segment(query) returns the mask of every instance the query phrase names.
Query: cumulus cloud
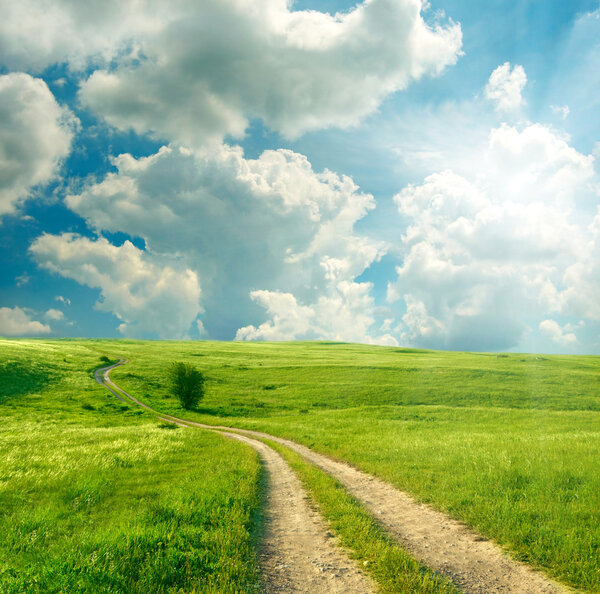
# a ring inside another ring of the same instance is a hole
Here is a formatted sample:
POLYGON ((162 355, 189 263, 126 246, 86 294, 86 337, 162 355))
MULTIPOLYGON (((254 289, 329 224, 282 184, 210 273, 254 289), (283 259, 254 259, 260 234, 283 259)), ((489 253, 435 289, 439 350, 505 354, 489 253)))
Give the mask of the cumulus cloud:
MULTIPOLYGON (((421 185, 408 185, 395 198, 400 213, 408 224, 399 248, 404 252, 402 265, 397 268, 398 279, 387 287, 389 302, 405 301, 406 310, 399 332, 403 343, 464 349, 500 350, 516 346, 526 330, 525 317, 539 315, 540 310, 560 312, 564 316, 594 317, 600 290, 600 277, 597 273, 597 221, 590 228, 587 215, 598 201, 593 158, 579 153, 552 129, 536 124, 520 129, 504 125, 491 131, 485 157, 485 167, 470 179, 448 170, 428 176, 421 185)), ((548 331, 547 324, 538 329, 548 331)))
POLYGON ((94 2, 27 0, 16 2, 0 0, 3 18, 0 24, 0 67, 40 73, 53 64, 67 64, 74 71, 94 71, 81 88, 80 101, 118 127, 194 146, 225 135, 242 136, 250 118, 261 118, 271 128, 291 137, 321 127, 351 125, 378 107, 384 97, 423 76, 437 74, 457 60, 461 46, 461 26, 453 23, 428 25, 422 17, 423 0, 366 0, 347 13, 332 15, 315 11, 293 11, 288 0, 174 0, 166 4, 157 0, 133 0, 94 2))
POLYGON ((595 174, 595 160, 593 156, 579 153, 576 149, 569 145, 567 137, 541 124, 527 125, 523 130, 504 125, 491 131, 489 142, 488 159, 490 182, 499 185, 506 197, 514 197, 521 202, 545 201, 560 201, 571 206, 585 206, 585 202, 595 204, 597 196, 594 192, 590 192, 590 183, 595 174))
POLYGON ((406 312, 402 318, 405 326, 405 330, 401 335, 401 343, 406 344, 417 342, 427 346, 437 346, 445 342, 446 329, 443 323, 432 317, 427 312, 426 305, 408 293, 404 297, 406 304, 406 312))
POLYGON ((524 68, 520 65, 516 65, 511 68, 511 63, 507 62, 502 65, 497 67, 492 73, 486 86, 484 91, 485 97, 494 103, 497 111, 508 112, 513 111, 519 108, 523 103, 522 92, 526 85, 527 81, 527 77, 524 68))
POLYGON ((18 307, 9 308, 7 307, 0 307, 0 335, 5 336, 33 336, 51 333, 51 326, 32 319, 30 314, 25 310, 18 307))
MULTIPOLYGON (((368 285, 354 279, 383 254, 385 245, 354 233, 354 224, 375 206, 372 195, 361 193, 350 178, 326 170, 316 174, 305 157, 286 150, 266 151, 257 159, 245 159, 241 149, 223 144, 224 137, 242 137, 251 120, 261 119, 267 127, 288 137, 332 126, 350 127, 378 108, 385 97, 424 76, 435 76, 458 59, 462 42, 460 25, 439 18, 429 25, 421 14, 429 5, 421 0, 366 0, 347 12, 333 15, 316 11, 294 11, 288 0, 175 0, 167 4, 153 0, 96 3, 32 0, 15 3, 0 2, 5 9, 0 27, 0 65, 9 69, 20 68, 41 72, 54 63, 65 63, 82 78, 77 101, 114 126, 171 142, 156 154, 139 160, 124 154, 114 160, 115 171, 98 183, 90 182, 64 202, 98 232, 119 231, 144 239, 144 251, 128 243, 119 246, 70 234, 41 236, 30 249, 42 267, 102 291, 98 308, 113 312, 123 321, 122 332, 133 337, 153 332, 162 337, 183 335, 200 310, 199 299, 212 313, 206 324, 196 321, 198 332, 213 331, 216 323, 235 330, 253 320, 260 328, 261 306, 273 312, 272 298, 287 294, 314 311, 312 332, 336 332, 335 328, 346 328, 360 306, 367 308, 360 329, 374 323, 368 285), (188 288, 179 293, 162 288, 153 294, 149 278, 168 276, 188 288), (155 300, 166 310, 164 323, 149 314, 155 300), (325 324, 326 313, 337 308, 337 323, 325 324)), ((11 209, 23 199, 23 192, 10 198, 11 209)), ((50 174, 34 183, 48 182, 50 174)))
POLYGON ((40 266, 64 277, 72 279, 83 285, 101 289, 101 297, 95 306, 100 310, 114 313, 123 323, 118 327, 124 336, 135 337, 155 335, 161 338, 183 338, 187 336, 191 325, 201 310, 199 303, 201 293, 197 275, 190 269, 168 265, 136 248, 131 242, 127 241, 120 246, 114 246, 102 237, 94 241, 69 232, 61 235, 43 235, 32 244, 30 251, 40 266))
POLYGON ((62 311, 52 308, 48 310, 47 310, 44 315, 45 319, 55 321, 59 321, 64 319, 64 314, 62 311))
POLYGON ((568 315, 600 321, 600 264, 600 206, 598 206, 598 213, 590 226, 586 229, 578 230, 586 240, 578 258, 573 260, 564 273, 562 286, 558 283, 546 286, 546 294, 552 310, 568 315))
POLYGON ((69 154, 76 120, 69 110, 59 106, 45 82, 22 73, 12 73, 0 76, 0 215, 14 212, 37 186, 49 183, 58 175, 62 160, 69 154))
POLYGON ((11 69, 40 72, 52 64, 65 62, 75 69, 83 69, 91 63, 106 63, 120 55, 129 55, 136 50, 135 40, 157 29, 160 23, 167 21, 170 7, 159 1, 138 1, 104 0, 100 2, 81 2, 77 0, 61 0, 50 2, 43 0, 22 0, 15 2, 8 0, 0 0, 0 6, 3 17, 0 23, 0 65, 11 69))
MULTIPOLYGON (((326 291, 344 281, 350 282, 384 253, 385 245, 355 234, 353 227, 374 205, 373 197, 360 191, 351 179, 328 171, 314 172, 306 157, 288 150, 266 151, 257 159, 246 159, 239 147, 221 145, 210 150, 193 151, 179 147, 164 147, 154 155, 139 160, 124 154, 113 160, 118 172, 108 174, 101 182, 88 184, 81 193, 66 197, 66 204, 98 231, 124 232, 143 239, 148 251, 156 255, 180 258, 197 273, 203 289, 203 303, 207 311, 206 328, 212 332, 219 323, 231 333, 247 323, 249 317, 257 318, 259 310, 249 297, 256 290, 292 292, 299 300, 311 303, 326 291)), ((267 302, 255 299, 261 306, 267 302)))
POLYGON ((370 294, 371 284, 342 281, 331 288, 326 295, 322 295, 316 302, 308 305, 300 305, 293 294, 274 291, 253 291, 250 296, 266 309, 271 319, 257 327, 250 325, 239 329, 236 334, 236 340, 309 340, 320 339, 377 344, 398 345, 397 341, 389 333, 373 337, 370 333, 375 322, 374 313, 374 300, 370 294))
POLYGON ((574 333, 562 327, 554 320, 550 319, 546 319, 539 323, 539 328, 542 333, 550 338, 555 342, 562 345, 572 345, 577 343, 577 338, 574 333))
MULTIPOLYGON (((315 11, 292 11, 285 0, 206 0, 200 3, 182 0, 168 7, 173 9, 159 28, 144 31, 136 40, 139 46, 136 58, 118 61, 118 67, 96 70, 80 89, 80 101, 118 128, 130 129, 190 146, 198 146, 212 139, 221 140, 225 135, 242 136, 249 119, 260 118, 271 128, 290 138, 323 127, 352 125, 377 108, 383 98, 425 75, 435 75, 456 62, 461 46, 461 28, 456 24, 428 26, 421 15, 422 0, 371 0, 361 3, 348 13, 332 15, 315 11)), ((149 7, 150 3, 142 3, 142 14, 149 7)))
POLYGON ((251 297, 262 305, 273 319, 260 325, 258 328, 251 325, 239 329, 236 334, 236 340, 291 340, 297 337, 306 335, 313 327, 315 314, 311 307, 299 305, 293 294, 263 290, 251 292, 251 297))

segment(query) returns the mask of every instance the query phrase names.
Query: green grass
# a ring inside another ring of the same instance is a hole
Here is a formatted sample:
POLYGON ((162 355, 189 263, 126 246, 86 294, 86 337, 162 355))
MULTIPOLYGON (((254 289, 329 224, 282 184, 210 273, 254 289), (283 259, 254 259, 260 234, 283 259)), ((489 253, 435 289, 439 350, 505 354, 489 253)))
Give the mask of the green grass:
POLYGON ((600 357, 475 354, 405 350, 392 348, 314 343, 278 344, 200 343, 132 343, 121 348, 133 362, 112 372, 114 380, 161 411, 182 415, 183 411, 166 392, 161 365, 163 361, 178 360, 195 363, 207 377, 206 396, 196 412, 185 415, 201 421, 263 430, 283 437, 292 438, 319 451, 349 461, 463 521, 510 550, 513 555, 571 586, 592 592, 600 591, 600 472, 600 357))
POLYGON ((91 373, 101 356, 130 358, 130 363, 111 372, 115 382, 158 410, 204 422, 259 429, 303 443, 319 451, 349 461, 463 521, 510 550, 514 556, 583 591, 600 592, 600 472, 600 357, 474 354, 424 351, 327 343, 259 344, 200 342, 66 341, 6 341, 5 361, 37 362, 33 372, 45 378, 34 393, 13 393, 2 400, 2 412, 14 418, 60 420, 61 424, 90 427, 135 426, 147 422, 147 414, 122 405, 94 382, 91 373), (163 365, 172 361, 194 363, 206 377, 206 395, 197 410, 186 412, 168 392, 163 365))
POLYGON ((9 385, 0 402, 0 584, 0 592, 247 592, 260 590, 256 548, 261 492, 261 466, 255 453, 249 448, 206 431, 179 428, 154 421, 153 416, 123 405, 91 379, 93 369, 102 365, 102 349, 89 342, 0 341, 0 386, 9 385))
POLYGON ((371 575, 381 592, 398 592, 410 594, 459 593, 449 581, 420 564, 411 557, 392 540, 360 503, 350 496, 339 482, 314 466, 304 461, 299 455, 287 448, 270 440, 262 440, 282 455, 297 474, 326 521, 339 537, 340 542, 360 564, 365 572, 371 575))

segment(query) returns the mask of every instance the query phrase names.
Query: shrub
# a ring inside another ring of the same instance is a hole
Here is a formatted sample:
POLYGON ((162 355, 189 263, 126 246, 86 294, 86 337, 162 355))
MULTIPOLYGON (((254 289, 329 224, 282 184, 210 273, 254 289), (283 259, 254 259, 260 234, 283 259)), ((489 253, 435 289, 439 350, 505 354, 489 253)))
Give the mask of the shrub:
POLYGON ((171 363, 171 365, 168 370, 170 387, 170 392, 178 398, 183 408, 187 409, 191 409, 195 407, 204 395, 204 378, 201 372, 197 370, 194 366, 181 362, 171 363))

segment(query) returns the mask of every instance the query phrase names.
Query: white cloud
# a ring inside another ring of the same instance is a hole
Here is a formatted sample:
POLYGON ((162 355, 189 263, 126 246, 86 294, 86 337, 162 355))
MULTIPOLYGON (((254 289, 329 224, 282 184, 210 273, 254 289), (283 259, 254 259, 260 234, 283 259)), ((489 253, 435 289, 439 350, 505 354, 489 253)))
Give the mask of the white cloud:
MULTIPOLYGON (((80 89, 80 101, 116 127, 146 133, 190 146, 199 146, 211 139, 221 140, 225 134, 241 137, 250 119, 260 118, 271 128, 290 138, 322 127, 352 125, 376 109, 385 97, 423 76, 439 74, 445 67, 456 62, 461 46, 461 30, 458 24, 428 26, 421 17, 422 0, 370 0, 358 5, 350 13, 331 15, 314 11, 291 11, 285 0, 205 0, 200 3, 188 0, 176 2, 161 26, 136 38, 139 60, 121 60, 116 68, 95 71, 80 89)), ((142 20, 150 3, 142 3, 142 20)))
POLYGON ((310 307, 299 305, 293 294, 263 290, 251 292, 251 298, 258 302, 266 309, 272 320, 264 323, 257 327, 251 325, 239 329, 236 334, 236 340, 291 340, 305 335, 312 330, 315 316, 314 311, 310 307))
POLYGON ((555 105, 551 105, 550 108, 553 114, 554 114, 560 117, 564 120, 568 117, 570 113, 570 109, 568 105, 559 106, 555 105))
POLYGON ((55 295, 55 300, 64 304, 65 305, 70 306, 71 304, 71 300, 60 295, 56 296, 55 295))
POLYGON ((407 330, 401 334, 401 344, 410 344, 417 342, 430 346, 438 346, 444 343, 445 339, 446 329, 440 321, 428 315, 425 304, 410 295, 405 295, 404 297, 406 304, 406 312, 402 318, 407 330))
POLYGON ((24 336, 26 335, 33 336, 51 333, 51 327, 36 320, 32 320, 29 313, 23 309, 16 307, 11 308, 5 307, 0 307, 0 335, 5 336, 24 336))
POLYGON ((545 201, 550 202, 559 200, 565 204, 583 206, 596 203, 596 194, 590 191, 590 182, 595 175, 594 156, 582 154, 568 144, 569 138, 541 124, 531 124, 521 130, 507 125, 503 125, 491 131, 488 151, 489 183, 498 186, 507 198, 523 202, 545 201))
POLYGON ((64 319, 64 314, 62 311, 52 308, 48 310, 47 310, 44 315, 45 319, 55 321, 59 321, 64 319))
POLYGON ((577 336, 572 332, 570 332, 563 328, 554 320, 550 319, 546 319, 539 323, 539 328, 542 333, 550 338, 555 342, 562 345, 572 345, 577 343, 577 336))
POLYGON ((485 97, 494 103, 498 111, 507 112, 513 111, 519 108, 523 103, 522 92, 526 85, 527 81, 527 77, 524 68, 520 65, 515 65, 511 70, 511 64, 507 62, 498 67, 493 71, 485 88, 485 97))
POLYGON ((288 150, 266 151, 257 159, 245 159, 240 148, 222 145, 207 151, 195 151, 174 147, 164 147, 155 155, 140 160, 124 154, 113 160, 118 172, 108 174, 102 182, 89 184, 81 194, 67 197, 66 204, 87 220, 89 225, 99 231, 123 232, 142 238, 151 254, 179 257, 198 274, 203 291, 203 304, 207 311, 204 321, 209 331, 216 326, 233 333, 259 311, 249 294, 261 287, 264 291, 291 293, 300 301, 314 303, 321 295, 343 282, 350 282, 384 253, 385 245, 356 234, 353 229, 355 223, 374 207, 373 197, 360 191, 350 178, 328 171, 314 172, 306 157, 288 150))
MULTIPOLYGON (((324 311, 339 307, 337 328, 346 326, 349 311, 367 297, 371 287, 353 281, 386 250, 384 244, 356 235, 353 225, 375 206, 372 196, 360 192, 351 179, 326 170, 315 174, 306 158, 290 151, 266 151, 257 159, 245 159, 240 149, 221 144, 224 136, 242 137, 251 119, 261 119, 269 128, 289 137, 331 126, 349 127, 377 109, 385 97, 422 77, 436 75, 459 58, 462 40, 460 25, 439 17, 429 26, 420 12, 429 8, 420 0, 366 0, 345 14, 330 15, 316 11, 293 11, 288 0, 175 0, 168 5, 154 0, 127 0, 93 4, 62 0, 49 4, 43 0, 24 0, 19 4, 0 2, 5 9, 0 27, 0 66, 41 71, 53 63, 67 63, 70 69, 93 73, 81 84, 78 100, 112 125, 173 142, 157 154, 140 160, 124 154, 114 160, 117 171, 65 201, 97 231, 122 231, 145 240, 144 252, 128 244, 116 248, 103 239, 92 241, 73 235, 41 236, 31 248, 40 265, 102 291, 101 309, 112 311, 123 320, 122 332, 137 336, 154 330, 161 336, 180 335, 198 306, 201 282, 203 303, 211 309, 210 322, 238 329, 250 314, 257 321, 260 309, 248 296, 259 288, 267 294, 291 293, 297 301, 324 311), (195 288, 182 297, 165 293, 165 301, 185 301, 182 315, 168 327, 152 317, 138 287, 122 274, 127 269, 148 293, 148 284, 134 270, 161 274, 170 269, 177 275, 195 270, 195 288)), ((316 314, 315 328, 325 327, 316 314)))
POLYGON ((58 0, 50 2, 43 0, 0 0, 0 7, 3 17, 0 21, 0 64, 8 68, 38 72, 55 63, 68 63, 71 68, 84 69, 90 61, 104 63, 120 55, 129 55, 137 49, 135 41, 160 27, 162 23, 169 23, 169 12, 176 12, 175 2, 167 4, 159 1, 117 0, 104 0, 100 2, 81 2, 77 0, 58 0))
POLYGON ((198 333, 201 338, 205 338, 207 336, 207 332, 205 328, 204 327, 203 323, 199 318, 196 322, 197 329, 198 333))
POLYGON ((22 73, 13 73, 0 76, 0 215, 13 213, 37 186, 49 183, 58 175, 62 160, 69 154, 76 120, 69 110, 59 106, 45 82, 22 73))
POLYGON ((268 321, 256 327, 251 325, 240 328, 236 334, 236 340, 303 340, 326 339, 340 341, 393 345, 397 346, 397 341, 389 334, 372 337, 369 332, 375 322, 374 313, 374 301, 370 294, 371 287, 370 283, 361 283, 342 281, 331 287, 327 294, 320 296, 316 302, 308 305, 300 305, 293 294, 274 291, 253 291, 250 296, 266 309, 270 317, 268 321))
POLYGON ((138 337, 154 334, 161 338, 185 338, 191 325, 201 310, 199 305, 200 289, 197 276, 192 270, 183 268, 177 269, 143 252, 127 241, 120 247, 112 245, 105 239, 92 240, 73 234, 65 233, 59 236, 43 235, 32 244, 30 251, 40 266, 86 286, 101 289, 101 297, 96 305, 99 310, 113 312, 123 323, 118 327, 125 336, 138 337))
POLYGON ((406 310, 399 332, 403 343, 464 349, 499 350, 517 346, 526 329, 525 318, 554 311, 568 317, 600 319, 597 296, 600 292, 597 246, 598 228, 588 226, 589 214, 598 202, 593 158, 579 153, 555 132, 536 123, 520 129, 504 125, 491 131, 482 167, 470 179, 447 170, 428 176, 421 185, 408 185, 395 198, 400 213, 408 225, 399 246, 404 255, 402 265, 397 268, 398 279, 388 286, 388 301, 405 300, 406 310))
POLYGON ((584 238, 588 240, 585 244, 579 255, 564 272, 562 286, 562 291, 553 286, 553 293, 555 310, 563 314, 600 321, 600 205, 597 215, 589 227, 579 231, 584 238))

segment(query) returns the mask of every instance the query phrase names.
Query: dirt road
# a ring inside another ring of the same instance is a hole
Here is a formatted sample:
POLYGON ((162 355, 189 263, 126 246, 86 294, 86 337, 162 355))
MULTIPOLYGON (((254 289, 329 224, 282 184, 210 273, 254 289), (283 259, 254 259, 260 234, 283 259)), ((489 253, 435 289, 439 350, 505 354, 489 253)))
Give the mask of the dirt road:
MULTIPOLYGON (((355 498, 361 501, 400 544, 426 565, 448 577, 463 591, 475 594, 512 593, 535 594, 556 594, 569 591, 540 573, 512 559, 498 546, 446 515, 416 501, 409 495, 384 482, 345 463, 334 460, 297 443, 264 433, 229 427, 206 425, 159 413, 155 413, 164 421, 190 426, 236 434, 247 438, 256 443, 255 438, 267 438, 288 447, 341 482, 355 498)), ((109 380, 110 385, 132 401, 149 410, 153 410, 125 392, 109 380)), ((104 373, 106 378, 110 369, 104 373)))
POLYGON ((260 559, 265 591, 269 593, 297 592, 353 594, 374 592, 375 588, 371 582, 336 544, 317 512, 308 505, 306 493, 299 480, 281 456, 262 442, 235 433, 223 433, 229 437, 242 441, 257 450, 265 465, 268 481, 266 508, 266 525, 260 559))

